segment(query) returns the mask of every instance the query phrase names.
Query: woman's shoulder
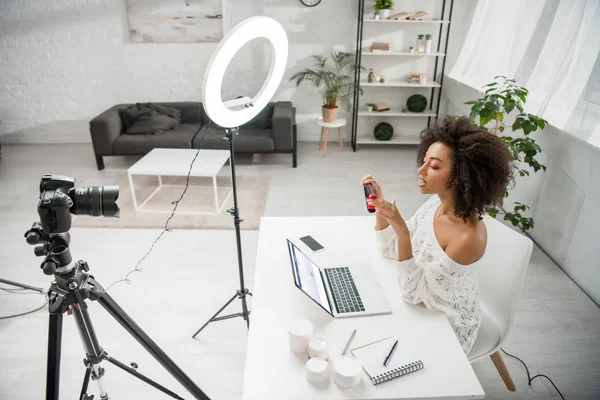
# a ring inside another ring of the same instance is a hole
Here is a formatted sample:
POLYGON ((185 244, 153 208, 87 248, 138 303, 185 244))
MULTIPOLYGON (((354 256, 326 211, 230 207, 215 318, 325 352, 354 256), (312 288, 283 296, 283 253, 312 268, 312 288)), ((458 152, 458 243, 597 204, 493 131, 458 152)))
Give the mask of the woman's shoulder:
POLYGON ((464 227, 454 234, 444 250, 447 255, 455 262, 458 264, 467 266, 479 261, 484 255, 487 244, 487 231, 483 221, 478 221, 475 225, 466 227, 464 227))

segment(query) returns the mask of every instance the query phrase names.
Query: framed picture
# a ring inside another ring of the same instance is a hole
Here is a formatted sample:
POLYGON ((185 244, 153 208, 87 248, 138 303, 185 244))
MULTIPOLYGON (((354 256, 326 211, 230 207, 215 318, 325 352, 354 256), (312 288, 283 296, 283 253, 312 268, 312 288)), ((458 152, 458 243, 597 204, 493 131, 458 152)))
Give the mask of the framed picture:
POLYGON ((133 43, 171 42, 219 42, 223 37, 223 15, 222 0, 125 0, 129 25, 130 38, 133 43))

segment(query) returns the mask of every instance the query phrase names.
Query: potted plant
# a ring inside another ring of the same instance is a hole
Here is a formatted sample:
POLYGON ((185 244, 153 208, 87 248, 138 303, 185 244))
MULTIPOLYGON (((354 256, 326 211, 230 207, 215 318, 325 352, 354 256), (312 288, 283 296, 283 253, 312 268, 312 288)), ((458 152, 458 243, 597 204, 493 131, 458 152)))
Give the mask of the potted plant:
MULTIPOLYGON (((464 103, 472 106, 469 118, 478 124, 481 128, 488 129, 488 125, 493 124, 489 130, 490 134, 497 135, 507 146, 511 152, 520 176, 529 176, 529 171, 520 167, 525 163, 535 172, 547 169, 536 160, 535 156, 542 151, 539 145, 529 135, 538 129, 543 130, 547 124, 547 121, 535 115, 524 112, 523 106, 529 91, 523 87, 519 87, 514 79, 508 79, 503 76, 497 76, 493 82, 484 86, 486 92, 482 98, 464 103), (510 127, 513 131, 522 130, 523 136, 514 138, 504 133, 506 127, 504 123, 505 117, 516 109, 519 113, 510 127)), ((511 222, 513 226, 518 226, 523 232, 534 227, 533 219, 522 215, 530 206, 515 201, 513 211, 492 209, 488 212, 490 216, 496 218, 498 214, 504 214, 503 219, 511 222)), ((508 190, 506 190, 504 198, 508 197, 508 190)))
POLYGON ((417 38, 416 52, 419 53, 423 53, 425 50, 425 35, 423 34, 419 34, 417 38))
POLYGON ((335 50, 331 52, 332 66, 328 62, 328 58, 322 55, 312 55, 316 65, 314 69, 308 68, 293 75, 289 81, 295 81, 298 87, 305 80, 313 83, 321 93, 323 100, 322 110, 324 122, 334 122, 337 118, 338 105, 342 106, 346 111, 350 111, 352 104, 351 100, 353 96, 355 87, 361 96, 363 92, 361 88, 356 88, 354 81, 354 72, 358 67, 355 63, 355 54, 335 50))
POLYGON ((381 19, 385 19, 389 18, 391 9, 393 9, 393 5, 394 5, 392 0, 377 0, 375 4, 375 8, 376 8, 381 19))
POLYGON ((370 112, 372 112, 376 106, 376 104, 372 103, 367 103, 366 106, 367 106, 367 110, 370 112))
POLYGON ((432 44, 432 35, 430 34, 425 34, 425 53, 429 53, 431 52, 432 44))

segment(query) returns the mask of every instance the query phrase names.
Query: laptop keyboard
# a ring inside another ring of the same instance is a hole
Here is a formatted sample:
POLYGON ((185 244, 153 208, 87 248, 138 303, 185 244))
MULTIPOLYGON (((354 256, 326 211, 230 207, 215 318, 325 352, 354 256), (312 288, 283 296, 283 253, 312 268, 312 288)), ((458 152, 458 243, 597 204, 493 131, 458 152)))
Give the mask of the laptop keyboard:
POLYGON ((344 313, 365 311, 364 305, 355 285, 351 274, 349 268, 345 267, 341 267, 337 268, 330 268, 324 269, 329 280, 338 313, 344 313))

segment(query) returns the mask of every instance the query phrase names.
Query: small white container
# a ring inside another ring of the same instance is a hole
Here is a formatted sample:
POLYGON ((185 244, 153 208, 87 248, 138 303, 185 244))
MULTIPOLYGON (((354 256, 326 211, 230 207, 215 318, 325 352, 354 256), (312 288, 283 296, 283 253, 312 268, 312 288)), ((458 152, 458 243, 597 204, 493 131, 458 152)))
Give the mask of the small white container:
POLYGON ((351 388, 355 386, 360 382, 362 375, 362 368, 359 362, 355 359, 348 356, 343 356, 335 360, 333 376, 334 376, 334 381, 340 386, 344 388, 351 388))
POLYGON ((327 381, 329 377, 330 372, 328 363, 324 360, 320 358, 311 358, 306 362, 305 367, 305 374, 306 378, 309 382, 316 383, 321 383, 327 381))
POLYGON ((328 345, 326 341, 323 337, 318 336, 314 336, 309 340, 308 345, 308 354, 310 358, 320 358, 326 361, 329 357, 329 350, 328 345))
POLYGON ((378 11, 378 15, 379 15, 381 19, 385 19, 389 18, 391 10, 389 9, 379 9, 378 11))
POLYGON ((305 353, 308 347, 308 343, 312 335, 313 331, 313 326, 311 322, 305 319, 299 319, 301 320, 296 320, 291 323, 288 329, 289 337, 289 346, 291 351, 295 353, 305 353))

